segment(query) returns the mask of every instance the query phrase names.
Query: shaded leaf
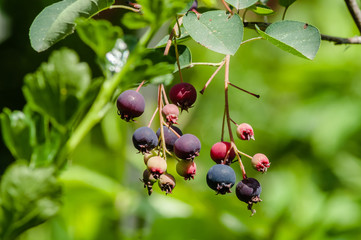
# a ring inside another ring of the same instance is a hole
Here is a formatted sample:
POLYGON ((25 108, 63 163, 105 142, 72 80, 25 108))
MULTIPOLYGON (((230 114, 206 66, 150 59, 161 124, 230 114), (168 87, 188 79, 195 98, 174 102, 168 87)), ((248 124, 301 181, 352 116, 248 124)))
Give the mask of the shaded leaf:
POLYGON ((304 58, 310 59, 312 60, 315 56, 320 46, 321 39, 320 34, 317 28, 309 24, 295 21, 280 21, 272 24, 267 28, 265 32, 262 31, 256 26, 258 33, 265 39, 271 42, 271 43, 285 51, 304 58))
POLYGON ((80 17, 88 18, 107 8, 113 4, 115 0, 63 0, 46 7, 34 20, 30 28, 30 33, 29 31, 31 45, 33 49, 39 52, 46 50, 57 42, 74 32, 75 26, 75 20, 80 17))
POLYGON ((193 39, 202 45, 209 49, 219 53, 226 54, 234 55, 238 49, 242 41, 243 37, 243 25, 242 21, 238 15, 234 14, 233 16, 229 15, 224 11, 221 10, 211 11, 206 12, 201 15, 199 21, 195 13, 190 12, 183 17, 183 24, 187 31, 193 39))
MULTIPOLYGON (((176 39, 177 43, 178 44, 182 43, 190 39, 190 36, 182 24, 180 28, 181 34, 181 36, 180 37, 176 39)), ((158 44, 154 47, 158 48, 161 47, 165 47, 169 38, 169 34, 165 36, 157 43, 158 44)))
POLYGON ((288 7, 296 1, 297 0, 279 0, 279 3, 281 6, 288 7))
POLYGON ((77 32, 84 43, 85 42, 100 58, 104 58, 106 53, 110 51, 114 47, 116 40, 122 36, 122 32, 121 28, 112 25, 109 21, 105 20, 98 20, 81 18, 76 20, 77 28, 77 32))
POLYGON ((139 29, 147 27, 149 25, 149 21, 146 20, 143 15, 138 14, 140 13, 129 12, 127 13, 125 13, 121 21, 128 29, 139 29))
POLYGON ((253 5, 259 1, 257 0, 226 0, 227 4, 228 3, 237 9, 237 10, 247 8, 253 5))

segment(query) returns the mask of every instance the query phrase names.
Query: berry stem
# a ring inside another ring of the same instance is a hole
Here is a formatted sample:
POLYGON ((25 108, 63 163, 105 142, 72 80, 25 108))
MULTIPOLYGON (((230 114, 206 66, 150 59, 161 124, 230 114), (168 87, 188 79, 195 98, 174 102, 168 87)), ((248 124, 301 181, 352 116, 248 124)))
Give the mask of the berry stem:
POLYGON ((165 161, 166 159, 166 145, 164 139, 164 130, 162 126, 162 122, 164 121, 162 115, 162 89, 161 85, 159 85, 158 90, 158 107, 159 113, 160 129, 162 145, 163 154, 165 161))
POLYGON ((153 120, 154 120, 154 118, 158 110, 158 107, 157 107, 154 112, 148 124, 149 129, 151 125, 153 120))
POLYGON ((206 83, 202 90, 201 89, 200 93, 203 94, 205 90, 208 86, 212 80, 220 70, 223 66, 225 64, 225 60, 223 60, 219 66, 209 79, 206 83))
POLYGON ((128 6, 122 5, 113 5, 108 8, 110 9, 114 9, 118 8, 119 9, 123 9, 130 10, 134 12, 140 12, 140 9, 133 8, 128 6))
POLYGON ((166 92, 165 91, 164 85, 162 83, 161 86, 164 100, 167 106, 168 103, 169 105, 169 103, 166 92))
POLYGON ((231 13, 232 16, 233 14, 233 13, 229 6, 225 1, 226 0, 222 0, 222 4, 226 7, 227 11, 231 13))
POLYGON ((241 150, 236 149, 235 148, 236 152, 249 158, 252 159, 252 156, 249 155, 245 153, 240 151, 241 150))
POLYGON ((224 110, 222 124, 221 140, 222 143, 224 140, 224 129, 225 123, 226 111, 226 107, 224 110))
POLYGON ((257 98, 260 98, 260 95, 253 93, 252 93, 248 91, 233 84, 229 82, 229 86, 230 85, 235 88, 251 95, 257 98))
POLYGON ((145 82, 145 80, 143 80, 140 84, 136 90, 136 92, 139 92, 140 88, 142 87, 145 82))
POLYGON ((231 122, 235 124, 237 126, 239 125, 231 118, 230 117, 231 122))
POLYGON ((240 165, 241 171, 242 171, 242 175, 243 179, 246 179, 247 177, 244 166, 239 153, 241 152, 239 151, 234 143, 235 142, 231 142, 232 147, 236 153, 237 158, 240 165))
MULTIPOLYGON (((177 67, 178 65, 178 70, 180 78, 180 82, 183 82, 182 71, 181 73, 181 68, 179 60, 179 54, 177 44, 175 36, 174 38, 174 45, 176 57, 177 67)), ((174 29, 173 31, 175 32, 174 29)))
POLYGON ((241 46, 247 43, 252 42, 254 41, 263 39, 263 37, 254 37, 256 38, 251 38, 244 41, 240 44, 241 46))
POLYGON ((164 121, 162 121, 163 125, 166 126, 179 138, 181 137, 173 128, 164 121))
MULTIPOLYGON (((177 32, 175 32, 178 27, 179 24, 179 27, 182 23, 182 21, 183 17, 180 17, 175 24, 170 34, 165 48, 164 55, 168 55, 169 54, 169 50, 171 46, 173 38, 174 38, 174 34, 178 35, 175 33, 177 32)), ((179 31, 179 36, 180 38, 181 34, 179 31)))

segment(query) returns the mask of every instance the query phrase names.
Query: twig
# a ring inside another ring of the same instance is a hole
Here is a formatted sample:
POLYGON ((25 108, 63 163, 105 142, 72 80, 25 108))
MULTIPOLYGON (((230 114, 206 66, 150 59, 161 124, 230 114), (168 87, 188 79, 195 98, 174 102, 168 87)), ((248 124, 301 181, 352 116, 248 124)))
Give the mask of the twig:
POLYGON ((215 76, 220 70, 223 66, 225 62, 224 59, 223 61, 212 75, 206 83, 202 90, 201 89, 200 93, 203 94, 205 90, 215 76))
POLYGON ((253 93, 252 93, 248 91, 233 84, 229 82, 229 86, 230 84, 231 86, 236 88, 237 89, 247 93, 257 98, 260 98, 260 95, 253 93))
POLYGON ((176 34, 176 29, 178 29, 178 25, 179 27, 182 23, 183 17, 179 17, 181 18, 177 19, 175 24, 170 34, 165 48, 164 55, 168 55, 169 54, 169 50, 171 46, 173 38, 174 38, 174 34, 179 35, 180 38, 180 31, 179 34, 176 34))
POLYGON ((108 8, 110 9, 114 9, 118 8, 119 9, 123 9, 130 10, 134 12, 140 12, 140 9, 133 8, 128 6, 122 5, 113 5, 108 8))
POLYGON ((158 110, 158 107, 157 107, 152 116, 148 124, 149 129, 150 128, 153 120, 154 120, 154 118, 158 110))
POLYGON ((360 33, 361 33, 361 11, 358 5, 356 0, 345 0, 345 2, 350 13, 360 33))
POLYGON ((166 95, 165 89, 163 84, 161 84, 162 91, 164 100, 165 100, 166 105, 170 103, 169 102, 167 98, 167 93, 166 95))

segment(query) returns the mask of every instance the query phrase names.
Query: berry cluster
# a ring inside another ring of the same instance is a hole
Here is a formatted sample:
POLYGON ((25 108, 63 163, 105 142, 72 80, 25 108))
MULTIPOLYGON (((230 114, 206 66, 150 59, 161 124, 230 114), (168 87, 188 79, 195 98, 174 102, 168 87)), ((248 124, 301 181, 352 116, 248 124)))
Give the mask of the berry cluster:
MULTIPOLYGON (((150 196, 153 191, 153 186, 157 181, 160 189, 168 194, 172 192, 176 184, 174 176, 167 172, 167 157, 170 156, 177 159, 176 172, 186 180, 194 179, 196 172, 196 164, 194 160, 199 154, 201 148, 201 144, 198 138, 191 134, 183 134, 178 127, 174 126, 177 122, 180 111, 187 110, 193 105, 197 97, 197 93, 192 84, 182 82, 175 85, 170 89, 169 97, 173 103, 169 103, 163 84, 158 87, 158 105, 148 125, 136 129, 132 137, 133 145, 138 151, 144 155, 144 164, 147 166, 143 173, 142 181, 150 196), (158 111, 159 113, 160 126, 156 133, 150 127, 152 122, 158 111)), ((143 114, 145 106, 145 101, 139 90, 143 82, 136 91, 132 90, 125 91, 118 96, 117 103, 118 113, 123 120, 130 121, 143 114)))

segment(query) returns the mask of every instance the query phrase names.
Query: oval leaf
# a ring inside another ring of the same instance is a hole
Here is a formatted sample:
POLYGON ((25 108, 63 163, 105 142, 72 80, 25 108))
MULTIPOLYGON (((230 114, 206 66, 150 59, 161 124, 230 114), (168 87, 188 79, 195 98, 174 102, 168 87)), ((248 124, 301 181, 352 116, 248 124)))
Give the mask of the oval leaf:
POLYGON ((272 24, 263 32, 256 26, 258 32, 262 37, 283 50, 298 56, 313 60, 320 46, 321 39, 319 31, 317 28, 309 24, 295 21, 280 21, 272 24))
POLYGON ((255 5, 250 8, 254 13, 255 13, 259 15, 270 15, 274 13, 274 11, 272 9, 265 5, 255 5))
POLYGON ((30 28, 30 42, 33 49, 39 52, 46 50, 54 44, 74 32, 75 27, 75 18, 82 17, 88 18, 109 7, 114 3, 114 0, 64 0, 46 7, 35 19, 30 28))
POLYGON ((224 11, 221 10, 209 11, 202 14, 198 20, 196 13, 190 12, 183 17, 183 24, 185 28, 191 37, 196 41, 207 48, 214 51, 219 53, 226 54, 234 55, 238 49, 242 41, 243 37, 243 24, 239 16, 235 13, 233 16, 229 15, 224 11))
POLYGON ((296 1, 297 0, 279 0, 279 3, 281 6, 288 7, 296 1))
POLYGON ((259 1, 257 0, 226 0, 227 4, 228 3, 237 9, 237 10, 247 8, 253 5, 257 2, 259 1))

